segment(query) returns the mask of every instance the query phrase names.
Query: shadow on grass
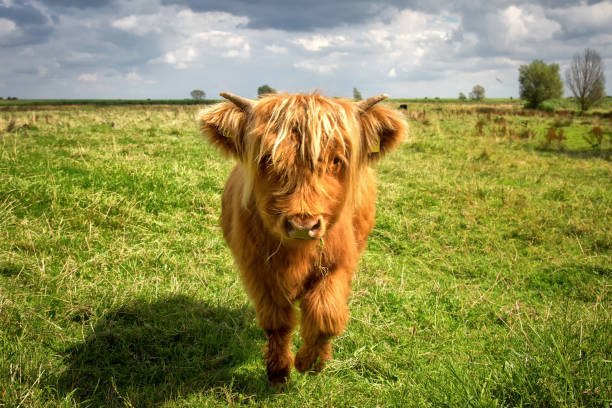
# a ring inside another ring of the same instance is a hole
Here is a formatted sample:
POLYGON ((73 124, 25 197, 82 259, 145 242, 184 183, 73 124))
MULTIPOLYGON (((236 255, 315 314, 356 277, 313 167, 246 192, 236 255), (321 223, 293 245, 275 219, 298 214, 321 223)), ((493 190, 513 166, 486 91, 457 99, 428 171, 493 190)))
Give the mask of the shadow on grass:
POLYGON ((0 275, 3 276, 8 277, 12 277, 18 275, 23 269, 23 267, 18 266, 14 264, 0 264, 0 275))
POLYGON ((553 148, 552 147, 538 146, 535 150, 539 152, 549 153, 553 154, 562 155, 572 158, 577 159, 585 159, 600 158, 608 161, 612 160, 612 149, 609 148, 599 149, 596 148, 588 150, 573 150, 553 148))
POLYGON ((263 369, 255 374, 240 372, 239 368, 252 359, 261 359, 261 348, 255 341, 263 336, 255 324, 253 311, 246 307, 235 309, 199 302, 184 296, 176 296, 151 303, 139 301, 108 313, 97 322, 91 335, 84 341, 72 345, 63 353, 67 369, 53 380, 52 388, 58 389, 62 398, 71 395, 76 402, 94 406, 152 406, 197 392, 220 392, 224 386, 233 393, 259 398, 272 392, 267 383, 263 369))

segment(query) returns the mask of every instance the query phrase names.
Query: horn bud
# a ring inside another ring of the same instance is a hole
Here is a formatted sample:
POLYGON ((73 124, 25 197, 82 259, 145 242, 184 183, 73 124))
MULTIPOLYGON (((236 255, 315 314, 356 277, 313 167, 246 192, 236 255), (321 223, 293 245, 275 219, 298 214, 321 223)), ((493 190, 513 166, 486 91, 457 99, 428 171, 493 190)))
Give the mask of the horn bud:
POLYGON ((361 101, 357 103, 358 106, 362 112, 364 112, 368 110, 373 106, 379 102, 388 98, 388 94, 379 94, 381 95, 374 96, 361 101))
POLYGON ((233 103, 246 113, 249 113, 252 109, 254 101, 246 98, 226 92, 221 92, 219 95, 233 103))

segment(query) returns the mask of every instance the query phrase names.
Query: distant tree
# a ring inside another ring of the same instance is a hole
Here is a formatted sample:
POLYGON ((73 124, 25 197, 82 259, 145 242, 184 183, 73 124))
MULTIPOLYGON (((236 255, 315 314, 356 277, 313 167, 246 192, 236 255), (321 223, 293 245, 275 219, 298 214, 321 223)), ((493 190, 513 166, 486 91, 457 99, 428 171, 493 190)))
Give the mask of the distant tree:
POLYGON ((206 95, 204 91, 198 89, 194 89, 196 90, 191 91, 190 95, 191 95, 193 99, 197 100, 201 100, 205 98, 205 94, 206 95))
POLYGON ((605 98, 605 84, 604 67, 601 57, 597 51, 587 48, 580 54, 575 54, 573 58, 571 66, 566 70, 565 75, 568 86, 581 108, 581 113, 587 110, 605 98))
POLYGON ((458 98, 462 101, 465 101, 467 99, 465 94, 462 92, 461 93, 460 91, 459 96, 458 98))
POLYGON ((555 63, 547 64, 540 60, 534 60, 528 65, 521 65, 519 68, 519 89, 520 97, 527 101, 526 107, 531 108, 537 108, 541 102, 550 99, 563 97, 563 84, 559 72, 559 65, 555 63))
POLYGON ((360 92, 357 88, 353 88, 353 99, 357 101, 358 101, 362 100, 362 96, 360 92))
POLYGON ((470 99, 477 100, 482 100, 485 96, 485 88, 480 85, 475 85, 472 90, 469 94, 470 99))
POLYGON ((268 94, 273 94, 278 92, 273 88, 266 84, 259 87, 258 86, 257 92, 258 96, 260 96, 268 94))

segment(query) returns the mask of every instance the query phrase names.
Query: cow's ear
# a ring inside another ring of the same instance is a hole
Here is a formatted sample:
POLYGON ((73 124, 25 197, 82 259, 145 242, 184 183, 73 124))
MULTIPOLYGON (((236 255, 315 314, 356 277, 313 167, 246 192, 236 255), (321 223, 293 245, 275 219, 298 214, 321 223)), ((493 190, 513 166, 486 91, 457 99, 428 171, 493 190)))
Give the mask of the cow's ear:
POLYGON ((238 157, 241 155, 246 125, 248 116, 243 109, 231 102, 223 102, 211 106, 199 112, 197 120, 199 128, 212 144, 216 146, 226 153, 238 157))
POLYGON ((381 104, 368 107, 358 113, 361 129, 361 134, 365 151, 369 162, 377 161, 381 157, 398 146, 402 139, 407 127, 405 120, 402 114, 396 110, 381 104))

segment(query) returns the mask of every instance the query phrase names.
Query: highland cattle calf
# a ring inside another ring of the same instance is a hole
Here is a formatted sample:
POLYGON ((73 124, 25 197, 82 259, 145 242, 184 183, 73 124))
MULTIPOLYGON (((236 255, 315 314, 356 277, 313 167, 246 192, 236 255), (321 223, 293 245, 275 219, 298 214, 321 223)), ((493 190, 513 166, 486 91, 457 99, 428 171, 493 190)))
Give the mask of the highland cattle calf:
POLYGON ((298 371, 320 370, 331 357, 330 339, 343 331, 348 319, 347 303, 351 282, 368 235, 374 224, 376 184, 370 165, 399 144, 405 129, 403 118, 396 110, 376 104, 387 97, 382 95, 355 103, 349 100, 328 98, 318 94, 272 94, 255 101, 227 93, 221 93, 229 101, 211 106, 200 113, 198 119, 201 130, 215 146, 238 160, 230 175, 222 196, 221 222, 224 236, 240 269, 245 288, 254 305, 258 321, 268 340, 265 357, 268 379, 275 384, 288 380, 293 363, 298 371), (297 324, 296 304, 301 308, 300 320, 303 342, 294 359, 290 347, 292 333, 297 324))

